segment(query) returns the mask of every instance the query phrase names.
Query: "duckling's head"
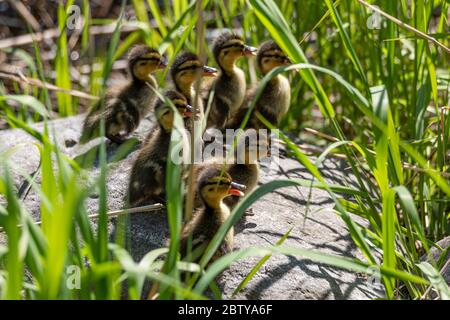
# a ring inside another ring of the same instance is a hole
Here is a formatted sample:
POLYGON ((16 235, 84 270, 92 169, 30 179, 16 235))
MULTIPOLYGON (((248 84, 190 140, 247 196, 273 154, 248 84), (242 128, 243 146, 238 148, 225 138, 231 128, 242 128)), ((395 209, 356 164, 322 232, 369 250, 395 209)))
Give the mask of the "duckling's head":
POLYGON ((240 136, 238 141, 236 150, 237 154, 237 164, 254 164, 258 160, 270 156, 270 143, 269 139, 266 134, 261 133, 257 134, 255 130, 249 129, 240 136), (251 132, 254 131, 254 133, 251 132))
POLYGON ((291 63, 289 58, 272 39, 263 43, 260 47, 258 51, 257 58, 257 63, 259 68, 264 75, 266 74, 276 67, 290 65, 291 63))
POLYGON ((220 67, 224 70, 229 70, 233 68, 236 60, 243 56, 252 56, 256 55, 257 49, 253 47, 246 45, 241 37, 237 35, 230 32, 225 32, 218 36, 215 40, 213 44, 213 53, 216 61, 220 67))
POLYGON ((211 67, 203 65, 200 61, 197 55, 189 52, 184 52, 176 57, 173 63, 170 71, 172 79, 178 89, 179 88, 190 87, 198 77, 203 76, 216 76, 217 70, 211 67))
POLYGON ((198 183, 198 191, 206 205, 212 208, 219 208, 222 200, 226 197, 232 195, 238 196, 240 197, 244 196, 245 186, 232 181, 230 175, 219 168, 212 167, 203 171, 199 178, 198 183))
MULTIPOLYGON (((174 114, 173 109, 162 100, 159 100, 155 107, 155 114, 158 121, 160 125, 164 130, 169 131, 173 128, 174 114)), ((192 108, 187 102, 186 98, 180 93, 174 90, 169 90, 165 92, 164 96, 171 101, 181 116, 185 119, 189 118, 192 114, 192 108)))
POLYGON ((149 79, 150 74, 154 72, 159 69, 164 69, 167 65, 166 59, 156 50, 145 45, 135 45, 130 51, 128 56, 129 66, 130 71, 134 79, 145 81, 149 79))

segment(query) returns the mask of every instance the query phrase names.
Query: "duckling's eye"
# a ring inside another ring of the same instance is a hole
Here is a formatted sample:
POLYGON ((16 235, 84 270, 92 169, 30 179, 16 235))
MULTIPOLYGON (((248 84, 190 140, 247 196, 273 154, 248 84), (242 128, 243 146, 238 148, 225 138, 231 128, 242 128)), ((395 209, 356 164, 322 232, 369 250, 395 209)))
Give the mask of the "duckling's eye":
POLYGON ((210 189, 209 187, 207 191, 210 192, 214 191, 214 188, 210 187, 210 189))

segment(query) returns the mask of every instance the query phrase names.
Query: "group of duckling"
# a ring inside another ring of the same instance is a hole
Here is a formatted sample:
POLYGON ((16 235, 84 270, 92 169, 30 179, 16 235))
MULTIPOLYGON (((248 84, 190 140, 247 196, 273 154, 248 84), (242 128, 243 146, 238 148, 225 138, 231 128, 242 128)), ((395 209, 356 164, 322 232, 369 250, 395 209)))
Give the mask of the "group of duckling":
MULTIPOLYGON (((157 121, 149 132, 132 167, 128 185, 127 204, 133 207, 164 201, 165 185, 165 171, 174 119, 173 109, 157 96, 158 85, 152 74, 168 66, 166 60, 158 51, 143 45, 137 45, 130 50, 128 62, 131 79, 119 88, 109 90, 105 96, 88 114, 85 120, 80 142, 85 143, 99 135, 100 125, 103 120, 105 136, 114 143, 122 143, 135 131, 143 118, 153 112, 157 121)), ((240 36, 226 31, 218 36, 213 43, 212 51, 219 70, 203 64, 195 53, 183 52, 176 57, 170 69, 173 87, 162 94, 170 100, 186 123, 192 120, 193 110, 192 105, 196 95, 194 84, 199 77, 214 77, 210 84, 200 92, 201 100, 197 105, 197 113, 200 118, 205 117, 204 106, 207 105, 210 91, 215 90, 205 122, 206 128, 215 128, 221 130, 238 128, 248 111, 256 91, 256 86, 247 89, 245 73, 235 63, 242 57, 256 56, 257 66, 263 76, 277 67, 291 64, 287 56, 273 40, 266 41, 257 49, 246 44, 240 36)), ((238 163, 224 165, 222 160, 209 161, 195 167, 196 194, 192 219, 186 222, 182 232, 181 253, 186 254, 188 238, 192 236, 192 248, 203 248, 230 214, 230 209, 236 205, 240 198, 252 190, 257 184, 259 176, 259 152, 263 139, 258 139, 259 143, 253 144, 246 139, 240 139, 237 144, 242 144, 245 153, 238 163)), ((256 115, 257 111, 276 127, 288 110, 290 101, 290 86, 288 81, 282 74, 273 77, 263 91, 250 115, 246 129, 257 129, 266 128, 256 115)), ((233 246, 233 229, 231 229, 218 251, 219 256, 231 251, 233 246)))

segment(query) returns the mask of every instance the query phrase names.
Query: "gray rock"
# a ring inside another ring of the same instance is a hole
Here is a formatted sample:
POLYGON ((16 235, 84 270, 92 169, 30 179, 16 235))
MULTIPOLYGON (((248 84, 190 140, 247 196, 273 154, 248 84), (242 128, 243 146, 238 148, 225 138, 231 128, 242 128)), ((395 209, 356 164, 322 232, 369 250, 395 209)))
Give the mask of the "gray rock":
MULTIPOLYGON (((432 247, 428 256, 424 255, 421 260, 436 261, 434 262, 439 261, 440 257, 447 249, 447 253, 445 258, 444 259, 443 265, 449 261, 450 259, 450 236, 447 237, 441 240, 436 243, 442 250, 439 249, 435 247, 432 247)), ((447 266, 445 270, 444 269, 442 275, 445 280, 450 287, 450 266, 447 266)))
MULTIPOLYGON (((260 247, 273 244, 292 227, 295 227, 284 244, 342 256, 363 258, 352 241, 345 223, 333 211, 334 203, 325 191, 300 187, 292 187, 279 190, 265 196, 253 205, 254 215, 244 217, 235 227, 235 249, 256 246, 260 247)), ((266 263, 244 289, 236 298, 249 299, 368 299, 378 297, 382 294, 355 273, 316 263, 307 259, 274 255, 266 263)), ((129 236, 131 240, 133 257, 138 261, 149 250, 165 246, 169 234, 165 213, 161 211, 148 214, 137 214, 130 216, 129 236)), ((12 174, 15 182, 18 187, 23 181, 18 169, 30 173, 38 169, 39 159, 38 149, 33 144, 35 140, 21 130, 0 130, 0 151, 18 145, 22 145, 12 157, 12 163, 17 164, 12 174)), ((135 149, 127 158, 114 164, 109 172, 108 183, 108 210, 121 209, 127 185, 127 181, 131 166, 138 153, 135 149)), ((61 150, 71 157, 78 155, 82 150, 75 143, 80 133, 82 116, 52 121, 51 126, 56 133, 56 139, 61 150)), ((217 281, 223 292, 224 298, 232 298, 233 291, 255 264, 259 261, 260 257, 252 257, 235 262, 218 277, 217 281)), ((297 161, 287 158, 282 158, 274 170, 263 172, 260 183, 282 178, 302 178, 311 180, 312 176, 297 161)), ((320 169, 322 173, 329 181, 341 184, 345 181, 350 185, 354 183, 344 162, 326 160, 320 169)), ((24 202, 34 219, 39 220, 39 198, 32 190, 24 202)), ((98 198, 94 195, 88 199, 86 204, 89 212, 97 212, 98 198)), ((135 135, 143 137, 152 122, 145 120, 135 135)), ((113 146, 108 146, 108 153, 111 157, 115 150, 113 146)), ((89 176, 98 175, 98 169, 93 169, 89 176)), ((34 128, 42 130, 42 124, 36 124, 34 128)), ((364 222, 355 217, 360 223, 364 222)))

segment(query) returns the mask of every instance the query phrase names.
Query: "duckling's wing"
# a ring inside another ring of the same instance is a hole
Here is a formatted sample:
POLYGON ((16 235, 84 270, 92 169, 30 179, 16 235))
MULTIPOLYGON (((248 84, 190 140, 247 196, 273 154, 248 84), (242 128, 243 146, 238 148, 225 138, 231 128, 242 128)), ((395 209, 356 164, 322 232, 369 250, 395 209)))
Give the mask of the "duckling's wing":
POLYGON ((142 144, 143 146, 149 143, 151 143, 152 138, 154 137, 157 132, 159 128, 159 124, 154 124, 150 129, 142 144))
POLYGON ((103 108, 104 100, 101 100, 94 104, 91 108, 85 118, 80 139, 80 143, 84 144, 98 136, 100 113, 101 109, 103 108))
POLYGON ((100 121, 103 117, 107 123, 108 117, 114 112, 112 111, 118 103, 118 97, 124 94, 127 94, 128 90, 131 86, 131 81, 123 81, 109 88, 108 89, 97 103, 94 104, 90 109, 85 119, 83 126, 82 133, 80 139, 80 143, 85 143, 99 136, 99 131, 100 121))
POLYGON ((93 139, 98 137, 100 133, 100 123, 103 118, 106 126, 107 126, 111 120, 115 108, 118 103, 121 103, 120 100, 114 97, 110 98, 106 98, 106 96, 95 104, 91 109, 87 115, 84 122, 82 132, 80 139, 80 143, 85 143, 93 139))

